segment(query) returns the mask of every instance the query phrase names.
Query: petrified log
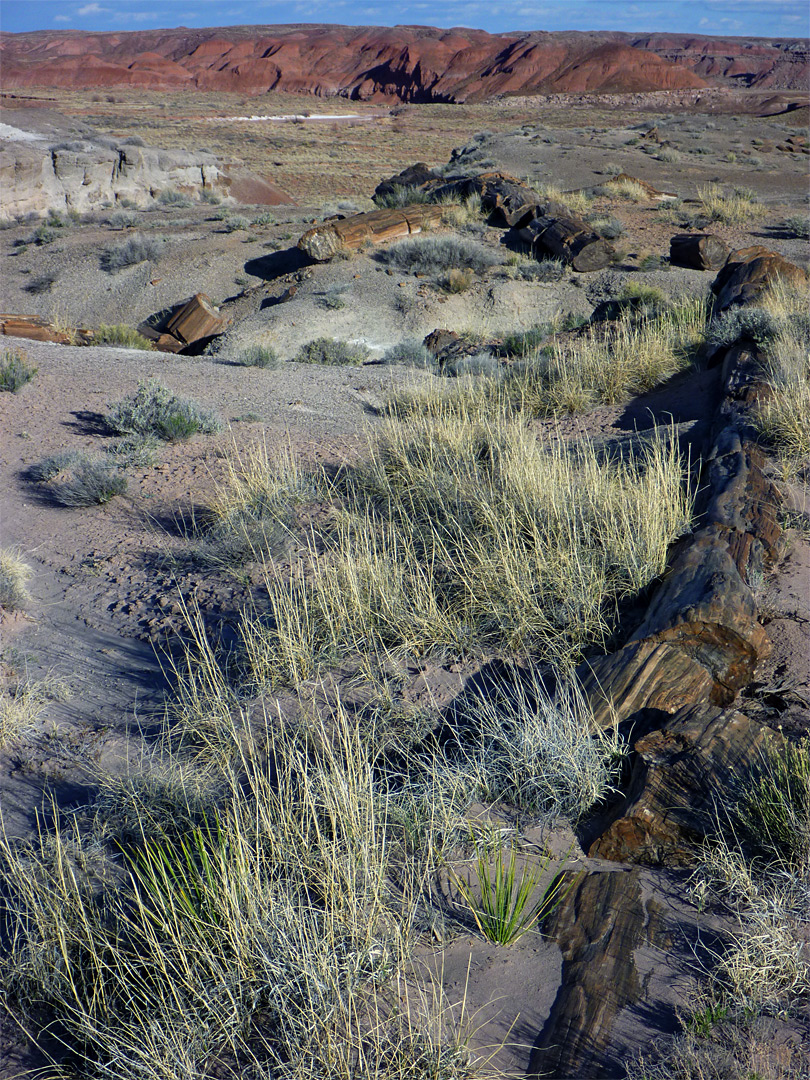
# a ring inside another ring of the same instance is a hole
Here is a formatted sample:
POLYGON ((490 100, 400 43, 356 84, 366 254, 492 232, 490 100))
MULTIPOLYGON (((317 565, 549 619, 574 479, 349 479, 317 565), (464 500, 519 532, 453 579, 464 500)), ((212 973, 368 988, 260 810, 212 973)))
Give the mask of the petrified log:
POLYGON ((304 232, 297 246, 316 261, 327 261, 340 251, 355 250, 367 242, 377 243, 418 233, 430 226, 439 224, 447 207, 434 204, 417 204, 397 209, 384 209, 322 224, 304 232))
POLYGON ((634 748, 636 753, 626 798, 614 813, 612 822, 591 847, 589 855, 613 860, 683 866, 693 860, 695 848, 712 829, 717 808, 734 790, 773 733, 739 712, 727 712, 701 704, 685 708, 667 721, 665 729, 651 732, 637 741, 634 748))
POLYGON ((542 205, 548 202, 533 189, 522 183, 515 177, 499 172, 489 172, 473 177, 466 177, 432 188, 432 197, 443 198, 464 199, 476 194, 480 196, 483 208, 491 214, 494 222, 516 227, 525 221, 542 205))
POLYGON ((808 276, 806 271, 785 259, 779 254, 760 245, 755 245, 749 248, 734 250, 710 287, 716 298, 715 310, 724 310, 732 306, 738 306, 756 302, 764 292, 780 279, 799 288, 807 288, 808 276))
POLYGON ((224 323, 219 311, 205 294, 197 293, 166 323, 165 331, 186 344, 190 344, 203 338, 213 336, 222 330, 224 323))
POLYGON ((774 556, 780 531, 776 516, 779 494, 763 472, 764 457, 758 447, 742 440, 736 428, 728 427, 718 436, 708 466, 708 495, 699 529, 677 549, 666 577, 650 603, 644 620, 622 650, 581 665, 579 675, 600 726, 609 727, 649 708, 668 713, 701 701, 723 706, 731 703, 737 691, 749 681, 756 665, 769 649, 767 635, 756 618, 756 606, 748 583, 761 572, 765 559, 774 556))
POLYGON ((395 189, 400 188, 414 187, 421 188, 434 184, 438 179, 437 175, 425 162, 418 162, 401 171, 400 173, 380 182, 374 192, 375 197, 382 197, 393 193, 395 189))
POLYGON ((573 884, 564 900, 545 926, 545 936, 559 945, 563 955, 562 982, 550 1014, 531 1054, 527 1076, 534 1078, 547 1077, 555 1080, 604 1076, 605 1056, 610 1043, 613 1026, 620 1012, 644 996, 645 988, 636 961, 639 951, 650 947, 664 950, 672 944, 664 930, 661 909, 655 901, 645 896, 639 869, 617 868, 600 872, 592 872, 577 880, 574 871, 563 876, 573 884))
POLYGON ((671 264, 703 270, 718 270, 725 264, 729 254, 729 246, 719 237, 712 234, 678 234, 670 239, 670 260, 671 264))
POLYGON ((582 219, 560 210, 551 215, 548 211, 537 215, 519 230, 520 236, 537 254, 559 258, 579 272, 595 271, 611 264, 615 255, 615 250, 609 242, 600 236, 582 219))
POLYGON ((1 314, 0 319, 0 332, 6 335, 41 341, 53 342, 63 344, 71 344, 75 339, 75 332, 58 330, 46 321, 36 316, 1 314))

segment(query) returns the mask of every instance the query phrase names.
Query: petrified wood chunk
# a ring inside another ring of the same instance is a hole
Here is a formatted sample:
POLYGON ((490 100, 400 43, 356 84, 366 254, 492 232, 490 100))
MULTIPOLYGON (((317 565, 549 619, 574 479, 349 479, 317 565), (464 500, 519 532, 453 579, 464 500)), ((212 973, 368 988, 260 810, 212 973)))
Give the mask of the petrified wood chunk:
POLYGON ((167 333, 187 344, 215 335, 221 331, 224 323, 219 311, 205 294, 197 293, 167 322, 165 329, 167 333))
POLYGON ((670 260, 671 264, 703 270, 717 270, 725 264, 729 254, 729 246, 719 237, 712 234, 677 234, 670 239, 670 260))
POLYGON ((557 257, 577 271, 586 272, 605 268, 613 262, 615 250, 609 242, 600 236, 582 219, 561 210, 553 211, 548 206, 545 213, 539 213, 519 230, 520 238, 532 247, 536 255, 557 257))
POLYGON ((356 250, 366 243, 377 243, 419 233, 425 228, 439 224, 447 207, 433 204, 417 204, 401 208, 378 210, 327 223, 314 227, 303 234, 297 246, 316 261, 327 261, 340 251, 356 250))
POLYGON ((758 245, 733 251, 710 287, 717 298, 715 306, 717 310, 724 310, 733 305, 743 305, 756 302, 765 291, 780 279, 799 288, 806 288, 809 276, 805 270, 783 258, 780 254, 758 245))
POLYGON ((666 728, 648 734, 636 742, 634 763, 626 798, 615 812, 613 821, 591 847, 589 854, 613 860, 660 864, 683 865, 693 861, 695 848, 713 827, 718 802, 727 799, 773 733, 739 712, 726 712, 700 704, 682 710, 666 722, 666 728))
POLYGON ((436 173, 424 162, 417 162, 385 180, 380 182, 374 192, 375 197, 381 197, 393 193, 396 188, 416 187, 421 188, 435 183, 438 178, 436 173))
POLYGON ((499 172, 487 172, 474 177, 465 177, 434 188, 431 197, 442 198, 464 199, 476 194, 480 196, 483 208, 491 214, 495 223, 501 223, 511 227, 517 226, 530 217, 537 207, 547 201, 532 188, 522 183, 515 177, 499 172))

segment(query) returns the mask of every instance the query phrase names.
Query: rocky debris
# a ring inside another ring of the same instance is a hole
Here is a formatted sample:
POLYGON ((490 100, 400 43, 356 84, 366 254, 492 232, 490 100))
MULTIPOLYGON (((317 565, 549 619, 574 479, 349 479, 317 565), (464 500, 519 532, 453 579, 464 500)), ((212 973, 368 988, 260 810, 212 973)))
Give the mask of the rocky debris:
POLYGON ((521 240, 530 246, 537 258, 558 258, 578 272, 596 271, 611 265, 615 256, 615 250, 612 244, 598 234, 581 218, 568 212, 557 204, 548 203, 538 207, 533 217, 522 225, 517 232, 521 240))
POLYGON ((702 270, 717 270, 724 266, 729 254, 729 248, 723 239, 713 234, 677 234, 670 239, 670 261, 672 265, 682 266, 702 270))
POLYGON ((797 153, 810 154, 810 146, 808 146, 808 138, 804 135, 794 135, 788 137, 784 142, 776 144, 775 149, 779 152, 796 154, 797 153))
POLYGON ((366 244, 375 244, 420 233, 426 228, 439 224, 447 209, 446 205, 426 204, 414 204, 403 208, 379 210, 330 221, 306 231, 298 242, 298 247, 311 258, 319 262, 327 261, 340 252, 355 250, 366 244))
POLYGON ((809 280, 805 270, 787 260, 778 253, 758 244, 733 251, 710 287, 716 297, 715 310, 722 311, 728 308, 756 302, 762 294, 779 279, 800 288, 806 288, 809 280))

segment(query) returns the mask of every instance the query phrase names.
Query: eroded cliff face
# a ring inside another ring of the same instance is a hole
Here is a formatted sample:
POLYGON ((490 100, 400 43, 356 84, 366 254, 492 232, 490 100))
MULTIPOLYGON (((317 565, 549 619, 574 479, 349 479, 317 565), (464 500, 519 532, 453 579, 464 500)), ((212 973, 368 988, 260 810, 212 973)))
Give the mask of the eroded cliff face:
POLYGON ((455 101, 475 100, 502 93, 659 90, 703 87, 707 82, 778 88, 807 88, 809 43, 804 39, 711 38, 686 35, 635 35, 610 32, 517 33, 493 35, 477 30, 422 27, 356 27, 295 25, 139 31, 127 33, 42 32, 0 35, 3 58, 3 81, 6 86, 104 87, 125 86, 172 90, 187 88, 257 94, 280 90, 325 96, 338 94, 360 100, 455 101))
POLYGON ((70 125, 66 118, 50 110, 9 110, 0 110, 0 220, 8 220, 28 214, 45 214, 50 210, 86 213, 105 206, 121 204, 137 207, 147 206, 162 189, 173 189, 198 200, 206 193, 269 205, 289 204, 292 200, 275 185, 238 164, 224 162, 210 152, 198 151, 165 150, 137 144, 139 140, 114 141, 84 128, 81 137, 63 138, 70 125))

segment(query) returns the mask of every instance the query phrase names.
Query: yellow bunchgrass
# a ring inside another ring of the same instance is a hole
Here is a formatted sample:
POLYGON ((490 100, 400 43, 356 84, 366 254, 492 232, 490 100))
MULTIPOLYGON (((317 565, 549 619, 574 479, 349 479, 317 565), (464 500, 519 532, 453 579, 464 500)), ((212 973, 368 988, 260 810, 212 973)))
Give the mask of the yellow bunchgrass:
POLYGON ((757 202, 755 194, 749 190, 736 188, 730 193, 726 193, 718 184, 698 186, 697 194, 699 202, 704 213, 713 221, 729 225, 746 225, 761 218, 766 212, 765 206, 757 202))
POLYGON ((581 190, 565 191, 555 184, 532 185, 543 198, 564 206, 569 212, 579 215, 585 214, 591 207, 592 197, 586 192, 581 190))
POLYGON ((26 587, 28 582, 33 576, 33 570, 24 560, 18 550, 10 548, 0 548, 0 608, 13 610, 24 606, 30 598, 26 587))
POLYGON ((605 192, 611 196, 628 200, 636 203, 650 201, 651 195, 642 184, 631 178, 609 180, 603 186, 605 192))
POLYGON ((520 422, 501 416, 485 420, 452 415, 414 416, 405 424, 388 420, 372 444, 367 464, 346 474, 334 487, 335 523, 328 537, 310 541, 306 557, 290 576, 267 565, 267 611, 244 617, 241 634, 251 676, 258 684, 302 683, 324 665, 352 653, 424 655, 443 650, 456 654, 531 652, 562 664, 574 661, 586 643, 602 640, 611 627, 617 599, 640 589, 663 569, 667 544, 688 524, 689 502, 682 485, 682 468, 674 442, 667 435, 655 440, 643 452, 606 462, 587 442, 572 448, 556 440, 542 445, 520 422))
POLYGON ((810 461, 810 336, 807 325, 806 306, 807 297, 798 290, 779 282, 762 297, 761 305, 772 317, 779 328, 773 338, 764 347, 766 381, 771 393, 760 406, 756 418, 758 428, 775 449, 787 474, 792 476, 810 461))

